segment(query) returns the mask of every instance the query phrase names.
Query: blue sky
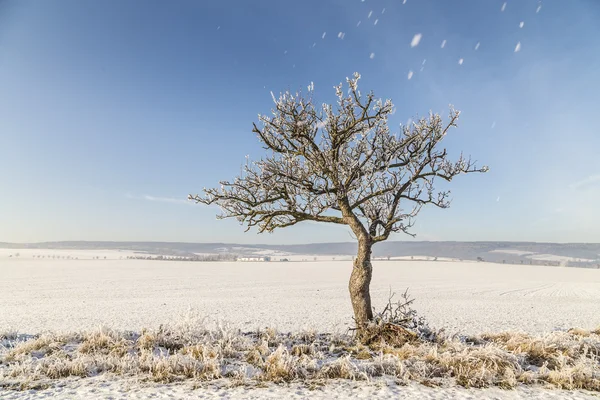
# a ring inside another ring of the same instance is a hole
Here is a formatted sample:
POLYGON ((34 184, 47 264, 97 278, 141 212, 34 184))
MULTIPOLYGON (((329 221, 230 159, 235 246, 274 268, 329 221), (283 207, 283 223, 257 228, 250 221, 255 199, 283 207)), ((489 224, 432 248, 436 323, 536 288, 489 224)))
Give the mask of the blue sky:
POLYGON ((417 240, 508 240, 578 242, 600 242, 600 130, 596 120, 600 99, 600 2, 593 0, 509 0, 502 12, 503 0, 430 0, 266 1, 127 1, 107 0, 15 1, 0 1, 0 208, 0 241, 23 242, 63 240, 147 240, 199 242, 294 243, 352 240, 346 228, 308 223, 270 234, 245 233, 235 220, 216 221, 217 208, 188 204, 186 196, 237 174, 246 154, 256 159, 263 153, 250 128, 258 113, 268 113, 272 103, 270 91, 298 90, 313 82, 319 102, 335 101, 333 86, 355 71, 362 73, 361 88, 393 100, 398 109, 391 129, 431 110, 445 114, 450 103, 462 111, 460 125, 445 142, 454 156, 462 150, 492 168, 488 174, 458 177, 452 184, 453 204, 449 210, 423 209, 416 225, 417 240), (422 33, 419 46, 411 47, 413 36, 422 33))

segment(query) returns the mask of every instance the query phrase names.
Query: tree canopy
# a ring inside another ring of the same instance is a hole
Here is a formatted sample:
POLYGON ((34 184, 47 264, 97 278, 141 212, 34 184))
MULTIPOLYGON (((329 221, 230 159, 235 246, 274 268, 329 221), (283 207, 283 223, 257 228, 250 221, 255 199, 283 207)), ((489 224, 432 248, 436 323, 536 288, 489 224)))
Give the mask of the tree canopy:
POLYGON ((449 191, 435 189, 435 179, 450 181, 457 175, 474 172, 487 172, 487 167, 477 167, 476 163, 462 155, 455 161, 448 160, 447 150, 439 146, 450 129, 456 126, 460 113, 451 107, 448 120, 444 122, 440 115, 431 113, 394 133, 389 132, 388 119, 395 111, 392 101, 376 99, 372 92, 362 95, 358 88, 360 75, 356 72, 352 78, 348 78, 346 94, 342 84, 335 86, 337 101, 335 105, 324 104, 318 107, 313 100, 313 85, 308 86, 308 94, 284 92, 278 99, 273 94, 274 106, 270 115, 258 115, 259 123, 254 123, 252 131, 256 133, 268 154, 256 161, 247 160, 241 174, 232 181, 222 181, 220 188, 204 189, 204 195, 190 195, 188 199, 205 204, 217 204, 223 212, 217 218, 235 218, 249 228, 255 227, 261 232, 269 232, 305 221, 314 221, 349 225, 358 238, 374 243, 388 239, 391 233, 400 232, 412 235, 411 228, 417 215, 423 206, 429 204, 446 209, 450 204, 449 191))

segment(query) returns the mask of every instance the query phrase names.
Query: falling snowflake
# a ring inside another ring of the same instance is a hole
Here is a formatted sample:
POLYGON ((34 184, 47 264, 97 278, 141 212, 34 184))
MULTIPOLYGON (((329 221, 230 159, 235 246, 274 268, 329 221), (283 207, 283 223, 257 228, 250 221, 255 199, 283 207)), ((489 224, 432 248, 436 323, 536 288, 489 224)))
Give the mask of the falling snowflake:
POLYGON ((219 27, 218 25, 217 30, 220 30, 220 26, 219 27))
POLYGON ((447 40, 443 40, 441 44, 441 48, 444 48, 447 42, 447 40))
POLYGON ((474 50, 477 51, 478 50, 480 46, 480 42, 476 42, 478 43, 476 44, 474 50))
POLYGON ((343 39, 344 39, 345 35, 345 33, 341 32, 338 33, 338 38, 343 39))
POLYGON ((403 3, 401 4, 406 4, 407 0, 403 0, 403 3))
POLYGON ((496 124, 495 120, 494 122, 493 120, 491 127, 491 129, 495 129, 494 128, 496 124))
POLYGON ((423 67, 424 66, 426 62, 426 60, 425 58, 422 62, 423 67))
POLYGON ((461 57, 458 62, 459 65, 462 65, 464 61, 463 57, 462 59, 461 57))
POLYGON ((521 21, 519 25, 520 28, 523 28, 524 26, 524 21, 521 21))
POLYGON ((369 57, 371 59, 373 59, 375 57, 375 53, 371 53, 369 57))
POLYGON ((378 20, 377 18, 374 22, 374 25, 377 25, 378 21, 378 20))
POLYGON ((496 202, 499 202, 500 200, 500 196, 498 196, 496 200, 496 202))
POLYGON ((501 12, 504 12, 506 8, 507 4, 507 2, 504 2, 501 8, 501 12))
POLYGON ((384 14, 386 10, 387 9, 383 8, 381 13, 384 14))
POLYGON ((415 34, 411 42, 411 47, 415 47, 418 46, 422 37, 422 34, 420 33, 416 34, 415 34))
POLYGON ((542 7, 541 3, 540 6, 539 4, 536 10, 536 13, 539 13, 541 11, 542 7))
POLYGON ((357 26, 356 24, 357 27, 360 26, 361 22, 362 21, 358 21, 357 26))
POLYGON ((322 37, 322 39, 324 39, 326 35, 326 32, 323 32, 322 37))
POLYGON ((413 71, 411 70, 409 70, 408 74, 407 78, 408 76, 408 80, 409 80, 411 79, 413 75, 413 71))
POLYGON ((312 46, 313 47, 317 46, 316 45, 316 42, 314 42, 312 46))
POLYGON ((519 52, 521 48, 521 44, 519 41, 515 47, 514 52, 519 52))
POLYGON ((368 15, 368 17, 369 19, 372 15, 373 11, 370 11, 368 15))
POLYGON ((285 50, 284 53, 284 55, 287 54, 287 50, 285 50))

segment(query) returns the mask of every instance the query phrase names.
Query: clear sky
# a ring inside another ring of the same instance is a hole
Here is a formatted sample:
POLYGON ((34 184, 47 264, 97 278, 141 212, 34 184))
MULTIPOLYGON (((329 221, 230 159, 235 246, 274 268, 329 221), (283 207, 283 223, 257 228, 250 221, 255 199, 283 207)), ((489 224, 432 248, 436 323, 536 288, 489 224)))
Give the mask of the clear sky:
POLYGON ((487 240, 600 242, 600 130, 597 118, 600 107, 600 0, 507 0, 470 0, 204 1, 66 0, 48 1, 0 1, 0 241, 113 240, 266 243, 297 243, 351 240, 347 228, 308 223, 270 234, 245 233, 235 220, 216 221, 217 208, 188 204, 186 195, 234 177, 247 154, 258 159, 263 152, 250 129, 258 113, 268 113, 272 104, 270 92, 303 89, 313 80, 319 102, 335 101, 333 86, 355 71, 362 73, 361 88, 393 100, 398 109, 391 124, 393 130, 413 116, 445 111, 450 103, 462 112, 460 125, 445 142, 453 155, 462 150, 492 169, 487 174, 462 176, 452 182, 453 204, 449 210, 423 209, 416 225, 417 240, 487 240), (420 43, 411 48, 414 36, 421 33, 420 43))

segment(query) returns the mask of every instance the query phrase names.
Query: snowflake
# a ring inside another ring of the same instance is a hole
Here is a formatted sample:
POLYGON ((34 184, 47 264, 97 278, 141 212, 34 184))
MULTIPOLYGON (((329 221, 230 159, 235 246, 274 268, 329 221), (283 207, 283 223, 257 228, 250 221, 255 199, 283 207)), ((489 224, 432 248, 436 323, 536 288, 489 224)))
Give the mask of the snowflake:
POLYGON ((416 33, 418 34, 415 34, 411 42, 411 47, 415 47, 418 46, 422 37, 422 34, 420 33, 416 33))
POLYGON ((539 4, 536 10, 536 13, 539 13, 541 11, 542 7, 541 3, 540 6, 539 4))
POLYGON ((369 57, 371 59, 373 59, 375 57, 375 53, 371 53, 369 57))
POLYGON ((447 42, 447 40, 443 40, 441 44, 441 48, 444 48, 447 42))
POLYGON ((361 22, 362 21, 358 21, 357 26, 356 24, 357 27, 360 26, 361 22))
POLYGON ((504 12, 506 8, 507 4, 507 2, 504 2, 501 8, 501 12, 504 12))
POLYGON ((339 32, 338 34, 338 38, 343 39, 344 39, 345 35, 345 33, 343 32, 339 32))
POLYGON ((462 59, 461 57, 458 62, 459 65, 462 65, 464 61, 463 57, 462 59))
POLYGON ((378 20, 377 18, 374 22, 374 25, 377 25, 378 21, 378 20))
POLYGON ((322 37, 322 39, 324 39, 326 35, 326 32, 323 32, 322 37))
POLYGON ((413 71, 411 70, 409 70, 408 75, 408 80, 411 80, 413 76, 413 71))
POLYGON ((519 25, 520 28, 523 28, 524 26, 524 21, 521 21, 519 25))
POLYGON ((514 52, 519 52, 521 48, 521 44, 519 41, 515 47, 514 52))
POLYGON ((372 15, 373 11, 370 11, 368 15, 368 17, 369 19, 372 15))
POLYGON ((480 46, 480 42, 476 42, 478 43, 476 44, 474 50, 477 51, 478 50, 480 46))

